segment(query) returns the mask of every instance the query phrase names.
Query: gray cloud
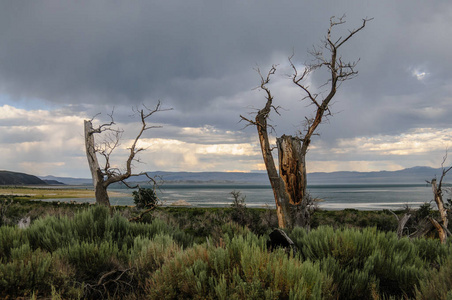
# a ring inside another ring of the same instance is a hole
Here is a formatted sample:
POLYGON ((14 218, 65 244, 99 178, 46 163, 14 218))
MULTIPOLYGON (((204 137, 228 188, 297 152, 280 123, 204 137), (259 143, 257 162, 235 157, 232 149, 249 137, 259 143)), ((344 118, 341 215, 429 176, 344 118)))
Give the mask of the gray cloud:
MULTIPOLYGON (((263 94, 254 88, 260 80, 253 68, 259 66, 264 72, 273 64, 280 64, 280 71, 274 78, 275 101, 286 109, 281 116, 271 116, 279 134, 296 132, 305 115, 309 115, 311 107, 301 102, 302 94, 285 84, 283 76, 287 58, 294 50, 296 63, 300 65, 309 60, 307 51, 325 35, 330 16, 347 14, 347 24, 337 32, 338 36, 359 25, 363 17, 374 17, 373 21, 344 48, 342 53, 345 60, 359 60, 359 77, 343 84, 337 94, 333 108, 338 113, 320 128, 321 136, 316 140, 326 147, 334 147, 340 138, 350 138, 381 134, 398 134, 417 128, 451 128, 451 68, 450 51, 452 44, 449 34, 452 17, 452 5, 444 1, 361 1, 230 1, 223 3, 199 0, 198 1, 153 1, 113 2, 109 1, 67 2, 56 1, 34 2, 2 1, 0 5, 0 94, 23 106, 37 99, 52 106, 60 106, 60 111, 90 117, 101 111, 103 121, 114 106, 117 120, 124 123, 132 122, 131 107, 161 99, 167 107, 173 107, 175 111, 158 114, 153 121, 168 125, 154 134, 158 137, 166 136, 189 142, 209 143, 214 142, 234 143, 232 135, 224 132, 235 131, 236 142, 243 142, 255 134, 254 129, 241 130, 245 124, 239 122, 239 115, 251 112, 264 102, 263 94), (180 127, 203 127, 210 126, 219 132, 208 132, 201 138, 185 133, 180 127)), ((319 87, 326 79, 314 75, 312 87, 319 87)), ((16 139, 28 139, 25 133, 16 139)), ((3 139, 12 140, 9 136, 3 134, 3 139)), ((8 121, 0 120, 5 127, 8 121)))

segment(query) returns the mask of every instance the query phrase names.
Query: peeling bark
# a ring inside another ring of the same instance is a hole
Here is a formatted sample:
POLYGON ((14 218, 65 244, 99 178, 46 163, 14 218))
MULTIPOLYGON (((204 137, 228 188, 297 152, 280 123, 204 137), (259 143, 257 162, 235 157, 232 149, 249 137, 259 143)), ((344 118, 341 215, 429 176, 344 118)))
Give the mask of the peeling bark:
POLYGON ((440 241, 443 245, 446 242, 447 238, 447 233, 444 229, 439 222, 431 217, 428 218, 428 219, 437 231, 440 239, 440 241))
MULTIPOLYGON (((437 186, 436 181, 437 180, 432 180, 431 182, 432 186, 432 190, 434 195, 434 200, 437 205, 440 216, 442 223, 443 226, 447 228, 448 226, 447 209, 446 211, 442 197, 442 193, 441 186, 437 186)), ((442 182, 442 177, 441 179, 441 184, 442 182)))
POLYGON ((405 227, 406 223, 407 223, 411 216, 411 214, 404 214, 402 218, 399 220, 397 230, 397 234, 399 238, 403 236, 403 231, 405 227))
POLYGON ((434 196, 434 200, 437 206, 441 221, 440 223, 432 218, 428 218, 432 224, 438 232, 440 239, 441 243, 445 243, 447 239, 447 231, 444 229, 447 229, 448 225, 447 209, 445 208, 442 196, 442 188, 441 190, 442 181, 446 173, 443 170, 443 174, 438 185, 436 179, 432 179, 431 183, 434 196))
POLYGON ((109 207, 110 207, 110 203, 107 191, 107 186, 104 185, 104 176, 101 168, 98 161, 95 148, 94 133, 96 132, 93 128, 91 120, 84 120, 85 145, 85 149, 93 181, 94 189, 95 193, 96 203, 109 207))
POLYGON ((302 151, 300 140, 291 136, 284 135, 277 139, 277 143, 279 162, 279 172, 280 176, 285 183, 286 191, 289 196, 289 203, 292 205, 301 205, 306 195, 306 185, 307 187, 306 172, 305 155, 302 151))
POLYGON ((277 139, 277 143, 279 163, 279 175, 284 184, 285 191, 288 198, 282 205, 285 205, 285 210, 289 212, 289 215, 287 216, 290 227, 298 226, 305 227, 309 227, 310 214, 308 206, 307 187, 306 164, 305 160, 306 154, 303 150, 303 148, 299 138, 284 135, 277 139))
POLYGON ((271 149, 267 129, 267 117, 271 107, 271 94, 265 107, 257 113, 256 119, 257 129, 263 157, 269 179, 274 195, 278 220, 278 226, 281 228, 285 228, 290 227, 289 221, 287 217, 289 214, 286 203, 288 198, 284 185, 284 181, 280 177, 276 168, 271 149))

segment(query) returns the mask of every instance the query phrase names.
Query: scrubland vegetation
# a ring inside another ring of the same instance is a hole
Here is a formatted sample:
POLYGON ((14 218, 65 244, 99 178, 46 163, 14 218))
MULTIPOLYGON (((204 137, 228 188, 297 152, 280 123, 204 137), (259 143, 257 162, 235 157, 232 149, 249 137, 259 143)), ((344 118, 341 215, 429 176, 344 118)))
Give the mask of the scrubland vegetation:
POLYGON ((399 239, 395 233, 397 222, 389 212, 360 212, 353 210, 335 211, 315 211, 311 230, 296 228, 287 232, 297 247, 296 253, 278 249, 267 249, 268 234, 277 224, 274 210, 254 209, 238 206, 224 209, 174 208, 158 208, 139 222, 129 222, 128 219, 136 213, 135 208, 119 207, 112 213, 105 207, 6 199, 9 204, 3 198, 0 233, 0 298, 53 299, 181 299, 189 298, 206 299, 447 299, 452 297, 452 244, 442 244, 435 238, 399 239), (25 215, 32 217, 31 225, 23 230, 12 224, 25 215))

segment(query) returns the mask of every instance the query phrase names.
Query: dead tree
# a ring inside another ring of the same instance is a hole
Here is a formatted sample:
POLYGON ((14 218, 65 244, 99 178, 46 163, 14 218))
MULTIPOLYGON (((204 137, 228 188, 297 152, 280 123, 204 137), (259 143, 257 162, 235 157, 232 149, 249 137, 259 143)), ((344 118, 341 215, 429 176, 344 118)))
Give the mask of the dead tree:
POLYGON ((393 214, 396 219, 398 223, 397 230, 397 235, 400 239, 403 235, 403 234, 406 224, 410 218, 411 216, 411 214, 409 213, 405 213, 401 219, 400 217, 391 210, 388 211, 393 214))
POLYGON ((448 210, 445 203, 443 199, 443 192, 442 187, 443 181, 446 175, 452 168, 452 166, 448 168, 445 168, 444 165, 447 159, 447 152, 441 165, 442 167, 442 173, 440 178, 438 182, 437 182, 436 178, 432 179, 431 181, 427 181, 432 187, 433 194, 435 203, 436 203, 440 217, 440 220, 438 221, 430 217, 429 220, 433 226, 434 226, 438 233, 441 243, 445 243, 448 235, 451 235, 448 229, 448 210))
POLYGON ((162 109, 160 100, 154 109, 149 109, 145 106, 137 111, 140 116, 141 126, 139 131, 131 146, 128 148, 129 154, 125 164, 125 169, 121 170, 111 165, 111 156, 114 151, 119 145, 122 131, 111 127, 116 124, 113 119, 113 113, 110 115, 111 121, 93 128, 93 119, 84 121, 85 143, 85 148, 88 161, 93 180, 96 202, 98 204, 110 207, 109 197, 107 191, 108 186, 113 183, 121 182, 130 187, 125 180, 133 176, 145 175, 151 181, 155 183, 155 180, 145 172, 137 173, 132 173, 133 162, 137 160, 137 154, 145 149, 138 146, 138 142, 145 131, 154 128, 158 128, 162 126, 150 126, 147 122, 150 117, 156 112, 165 111, 171 109, 162 109), (104 133, 105 132, 110 133, 106 140, 101 143, 96 143, 95 139, 95 135, 104 133), (98 159, 98 153, 103 159, 105 165, 101 166, 98 159))
POLYGON ((293 70, 292 81, 295 86, 299 87, 304 95, 303 99, 315 107, 314 117, 305 117, 305 129, 297 136, 284 135, 276 139, 279 162, 279 174, 275 164, 268 134, 270 126, 267 121, 272 110, 279 114, 278 107, 273 104, 273 96, 268 86, 272 75, 276 73, 276 66, 273 65, 267 75, 263 76, 258 68, 261 81, 259 88, 265 92, 266 103, 264 107, 258 111, 254 120, 246 118, 241 115, 241 119, 256 126, 262 151, 263 158, 274 194, 279 227, 284 228, 298 226, 308 227, 309 217, 309 197, 307 192, 306 165, 306 155, 313 136, 324 118, 331 115, 330 104, 340 84, 344 81, 354 78, 358 73, 355 69, 357 62, 343 62, 339 52, 340 48, 353 36, 364 28, 370 19, 364 19, 360 27, 349 32, 347 37, 332 38, 332 32, 334 28, 345 23, 344 17, 339 18, 331 17, 330 26, 322 48, 314 48, 311 54, 314 58, 313 64, 307 64, 303 71, 299 72, 292 61, 293 55, 288 59, 293 70), (306 80, 311 73, 322 68, 327 68, 330 77, 322 87, 327 89, 326 93, 317 93, 313 91, 306 84, 306 80))

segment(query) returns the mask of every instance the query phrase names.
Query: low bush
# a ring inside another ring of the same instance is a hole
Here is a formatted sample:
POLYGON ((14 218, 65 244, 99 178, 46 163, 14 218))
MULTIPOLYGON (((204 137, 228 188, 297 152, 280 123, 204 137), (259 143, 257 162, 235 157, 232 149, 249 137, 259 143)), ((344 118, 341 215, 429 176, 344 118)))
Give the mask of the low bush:
POLYGON ((323 271, 332 276, 334 281, 338 286, 339 295, 347 295, 348 299, 371 299, 375 295, 390 297, 414 296, 416 287, 425 279, 433 263, 440 261, 451 255, 449 246, 440 245, 437 241, 423 239, 411 241, 407 238, 398 239, 395 233, 391 232, 386 233, 378 231, 374 228, 366 228, 362 230, 352 229, 335 230, 330 227, 319 227, 308 234, 304 229, 296 228, 291 232, 290 236, 299 249, 299 255, 302 260, 309 260, 319 263, 323 271))
POLYGON ((138 190, 132 192, 133 198, 133 200, 137 208, 142 209, 155 207, 158 203, 158 198, 156 194, 154 189, 148 188, 138 188, 138 190))
MULTIPOLYGON (((138 246, 139 241, 147 240, 152 242, 143 248, 148 252, 162 246, 161 237, 154 242, 153 237, 163 235, 178 247, 190 247, 193 243, 193 237, 176 228, 169 226, 160 220, 154 220, 151 224, 137 223, 130 223, 118 214, 111 215, 107 208, 96 206, 77 213, 73 217, 65 216, 51 216, 37 219, 26 229, 4 226, 0 226, 0 289, 4 295, 22 296, 34 293, 38 296, 48 295, 57 291, 64 298, 70 298, 74 295, 88 297, 111 296, 109 289, 122 293, 126 292, 138 284, 138 280, 133 280, 133 270, 149 270, 146 275, 157 267, 151 267, 141 259, 140 263, 132 262, 138 246), (118 272, 123 273, 120 280, 111 280, 111 276, 119 276, 118 272)), ((157 257, 156 261, 163 261, 157 257)))
POLYGON ((0 297, 16 297, 30 295, 34 292, 38 292, 42 295, 50 295, 53 286, 58 286, 69 293, 73 291, 71 284, 71 277, 74 275, 72 269, 63 265, 59 258, 43 250, 32 250, 28 242, 10 250, 11 254, 8 261, 3 261, 0 265, 0 297))
POLYGON ((425 300, 434 299, 452 299, 452 259, 449 258, 443 262, 439 268, 433 268, 426 279, 420 282, 419 288, 416 288, 416 299, 421 299, 425 300))
POLYGON ((11 250, 23 244, 23 238, 22 231, 16 227, 6 226, 0 226, 0 262, 5 262, 9 260, 11 255, 11 250))
MULTIPOLYGON (((368 299, 446 299, 452 297, 452 241, 444 245, 437 240, 398 238, 394 232, 383 232, 375 228, 340 228, 321 226, 308 232, 300 227, 288 233, 299 249, 295 255, 279 250, 272 252, 266 248, 268 227, 259 235, 255 234, 259 227, 244 226, 230 219, 230 209, 193 209, 159 208, 149 222, 131 223, 125 218, 102 207, 92 207, 75 213, 36 219, 26 230, 11 226, 0 226, 0 298, 18 298, 22 297, 64 299, 121 299, 148 298, 152 299, 195 298, 220 299, 368 299)), ((342 213, 343 221, 363 222, 369 216, 349 210, 342 213)), ((254 214, 259 222, 268 210, 245 209, 250 216, 254 214)), ((329 217, 339 216, 328 212, 329 217)))
POLYGON ((231 239, 226 234, 223 247, 208 247, 201 245, 179 252, 159 269, 147 280, 146 293, 150 299, 183 299, 187 298, 210 299, 335 299, 334 287, 331 278, 321 271, 319 265, 311 262, 303 262, 294 258, 289 258, 284 251, 268 252, 266 248, 266 240, 250 233, 245 236, 238 236, 231 239))
POLYGON ((134 244, 129 251, 129 265, 133 270, 132 275, 136 283, 136 285, 140 290, 144 290, 146 280, 167 261, 172 258, 175 254, 181 250, 181 247, 168 235, 159 234, 152 238, 152 239, 140 236, 136 237, 134 241, 134 244))

